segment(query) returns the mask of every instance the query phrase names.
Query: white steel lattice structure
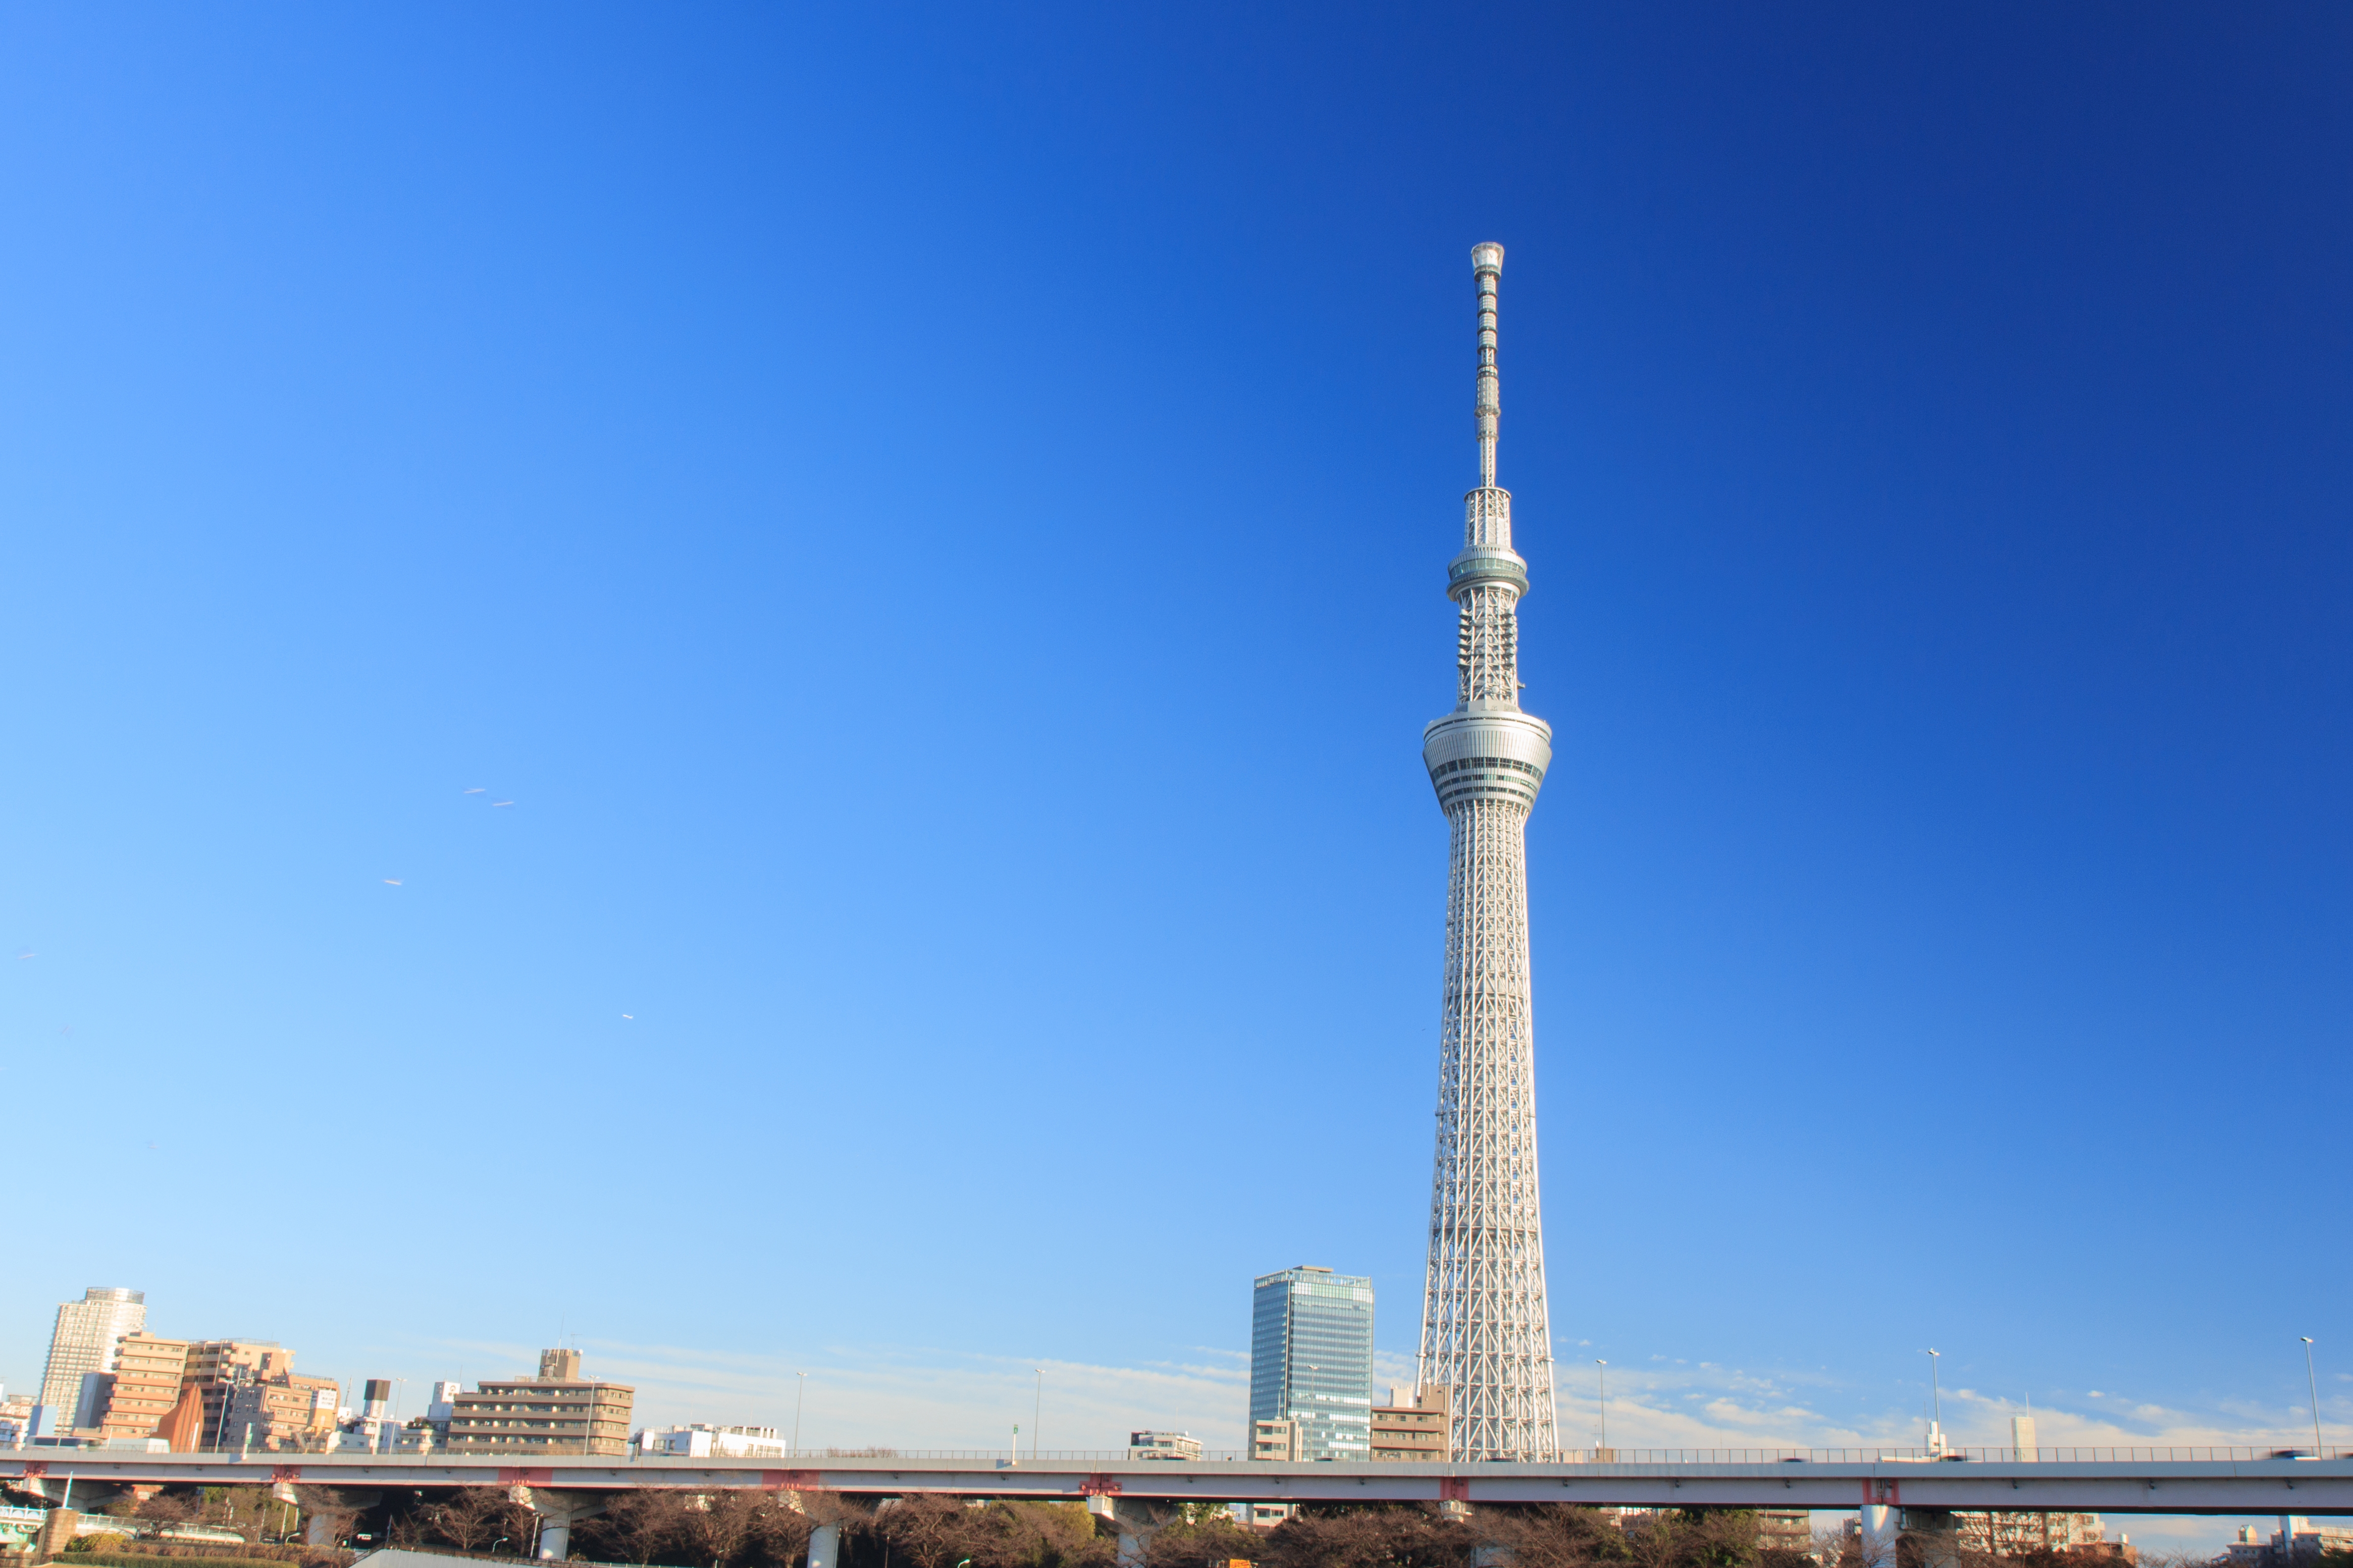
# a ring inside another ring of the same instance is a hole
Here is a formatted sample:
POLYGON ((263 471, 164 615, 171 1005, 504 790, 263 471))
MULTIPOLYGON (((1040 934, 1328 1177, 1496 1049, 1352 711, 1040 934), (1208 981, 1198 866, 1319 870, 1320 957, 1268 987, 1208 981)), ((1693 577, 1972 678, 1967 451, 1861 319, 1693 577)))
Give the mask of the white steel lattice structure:
POLYGON ((1512 548, 1509 493, 1494 484, 1499 395, 1496 364, 1496 294, 1504 247, 1483 243, 1472 251, 1478 294, 1477 426, 1481 483, 1466 496, 1465 547, 1449 564, 1449 594, 1458 605, 1458 700, 1454 711, 1426 727, 1423 756, 1450 826, 1451 845, 1440 1086, 1419 1379, 1449 1392, 1454 1459, 1540 1461, 1555 1458, 1557 1446, 1539 1199, 1524 826, 1551 759, 1550 727, 1519 708, 1516 602, 1528 586, 1525 562, 1512 548))

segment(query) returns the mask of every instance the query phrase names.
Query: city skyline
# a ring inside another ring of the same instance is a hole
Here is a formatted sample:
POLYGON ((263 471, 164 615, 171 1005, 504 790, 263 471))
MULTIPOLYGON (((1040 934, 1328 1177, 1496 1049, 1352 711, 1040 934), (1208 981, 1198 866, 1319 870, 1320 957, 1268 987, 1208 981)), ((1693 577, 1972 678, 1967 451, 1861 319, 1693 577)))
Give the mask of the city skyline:
POLYGON ((2351 1268, 2306 1194, 2342 1161, 2342 1131, 2283 1113, 2348 1095, 2348 463, 2346 21, 2334 13, 1533 9, 1390 16, 1354 32, 1286 7, 843 17, 742 7, 465 14, 190 15, 22 7, 0 18, 0 173, 28 241, 5 255, 9 770, 0 1060, 17 1184, 54 1230, 40 1265, 0 1270, 0 1377, 30 1386, 58 1305, 96 1280, 147 1289, 158 1334, 266 1332, 343 1384, 526 1371, 536 1348, 576 1338, 659 1419, 786 1424, 805 1369, 812 1427, 982 1445, 1020 1419, 1046 1366, 1045 1436, 1240 1425, 1243 1279, 1310 1258, 1375 1281, 1377 1382, 1411 1383, 1425 1268, 1445 849, 1407 738, 1451 702, 1434 567, 1462 483, 1463 247, 1507 242, 1516 547, 1536 564, 1520 672, 1558 748, 1527 836, 1551 1325, 1563 1445, 1588 1439, 1593 1359, 1609 1361, 1613 1442, 1908 1436, 1943 1349, 1950 1429, 2025 1407, 2125 1443, 2179 1432, 2310 1441, 2299 1334, 2316 1337, 2323 1423, 2353 1430, 2351 1268), (1121 1241, 1185 1237, 1181 1268, 1046 1268, 976 1211, 1119 1179, 1121 1241), (585 1265, 524 1243, 522 1205, 619 1249, 585 1265), (181 1217, 175 1193, 234 1194, 251 1231, 181 1217), (1246 709, 1286 768, 1227 744, 1246 709))
MULTIPOLYGON (((1034 1369, 1022 1358, 972 1358, 955 1393, 944 1392, 937 1365, 835 1363, 818 1374, 813 1402, 806 1380, 779 1361, 753 1355, 683 1356, 671 1348, 590 1343, 601 1365, 645 1393, 634 1426, 651 1432, 700 1425, 790 1432, 779 1420, 810 1415, 807 1447, 860 1447, 953 1437, 986 1452, 993 1415, 1035 1396, 1053 1426, 1076 1431, 1079 1452, 1115 1453, 1142 1412, 1156 1426, 1208 1434, 1210 1448, 1238 1426, 1228 1410, 1249 1398, 1248 1352, 1239 1370, 1086 1367, 1052 1359, 1034 1369), (976 1401, 976 1387, 994 1383, 995 1396, 976 1401)), ((1879 1444, 1918 1451, 1928 1406, 1909 1416, 1892 1414, 1872 1428, 1832 1424, 1810 1403, 1837 1380, 1681 1364, 1670 1368, 1620 1365, 1610 1399, 1611 1446, 1623 1454, 1641 1449, 1753 1448, 1760 1444, 1836 1448, 1879 1444), (1752 1408, 1726 1410, 1745 1398, 1752 1408)), ((2264 1426, 2181 1425, 2193 1413, 2134 1411, 2140 1422, 2158 1415, 2176 1423, 2155 1430, 2118 1428, 2103 1411, 2020 1401, 1953 1382, 1944 1387, 1946 1431, 1956 1447, 2001 1449, 2024 1440, 2043 1452, 2070 1447, 2221 1445, 2292 1447, 2310 1426, 2295 1413, 2264 1426)), ((2129 1528, 2144 1544, 2204 1550, 2265 1523, 2269 1517, 2135 1515, 2129 1528)), ((423 1399, 460 1384, 431 1384, 397 1373, 415 1350, 374 1358, 370 1376, 343 1378, 346 1408, 355 1414, 360 1385, 424 1388, 423 1399)), ((549 1358, 575 1352, 517 1348, 491 1355, 498 1370, 471 1379, 483 1387, 549 1373, 549 1358)), ((1593 1409, 1563 1391, 1564 1446, 1577 1447, 1572 1427, 1593 1409)), ((1375 1375, 1385 1380, 1411 1371, 1409 1359, 1376 1360, 1375 1375)), ((282 1345, 264 1341, 214 1341, 215 1345, 282 1345)), ((2333 1449, 2343 1440, 2332 1423, 2327 1440, 2333 1449)), ((2353 1378, 2332 1370, 2325 1374, 2340 1384, 2353 1378)))

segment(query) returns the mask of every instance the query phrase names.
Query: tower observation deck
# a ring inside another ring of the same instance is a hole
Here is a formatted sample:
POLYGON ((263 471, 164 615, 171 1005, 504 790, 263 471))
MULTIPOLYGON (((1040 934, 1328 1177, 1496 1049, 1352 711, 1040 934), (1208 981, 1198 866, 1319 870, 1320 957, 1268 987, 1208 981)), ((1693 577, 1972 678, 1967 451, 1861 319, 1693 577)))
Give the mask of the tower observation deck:
POLYGON ((1515 604, 1528 587, 1525 561, 1513 550, 1509 492, 1495 485, 1500 400, 1496 361, 1497 293, 1504 247, 1490 242, 1472 250, 1478 304, 1477 432, 1481 482, 1466 495, 1464 546, 1448 565, 1448 593, 1458 607, 1457 701, 1453 711, 1425 727, 1423 758, 1450 827, 1449 888, 1435 1153, 1419 1374, 1423 1385, 1450 1391, 1451 1457, 1458 1460, 1550 1461, 1558 1451, 1539 1203, 1525 828, 1551 759, 1551 727, 1520 709, 1515 604))

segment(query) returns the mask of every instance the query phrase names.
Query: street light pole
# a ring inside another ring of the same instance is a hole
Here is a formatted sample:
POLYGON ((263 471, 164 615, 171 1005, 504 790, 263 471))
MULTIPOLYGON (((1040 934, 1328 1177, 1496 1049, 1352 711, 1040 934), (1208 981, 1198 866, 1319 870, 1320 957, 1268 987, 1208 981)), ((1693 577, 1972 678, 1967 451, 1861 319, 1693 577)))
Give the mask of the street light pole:
POLYGON ((1598 1384, 1598 1405, 1599 1415, 1599 1424, 1597 1448, 1606 1450, 1608 1447, 1606 1434, 1606 1360, 1596 1358, 1598 1384))
POLYGON ((1940 1454, 1942 1450, 1940 1381, 1938 1372, 1941 1352, 1931 1347, 1926 1352, 1932 1361, 1932 1405, 1931 1448, 1940 1454))
POLYGON ((1037 1376, 1036 1398, 1033 1408, 1032 1449, 1033 1463, 1037 1462, 1039 1457, 1040 1428, 1042 1406, 1042 1368, 1035 1369, 1037 1376))
POLYGON ((796 1374, 799 1380, 797 1391, 796 1412, 793 1432, 793 1452, 797 1456, 799 1451, 802 1410, 805 1398, 807 1372, 802 1370, 796 1374))
POLYGON ((2309 1336, 2299 1336, 2305 1347, 2307 1362, 2308 1388, 2310 1388, 2315 1434, 2315 1457, 2316 1460, 2325 1458, 2316 1391, 2316 1376, 2314 1370, 2313 1356, 2314 1339, 2309 1336))

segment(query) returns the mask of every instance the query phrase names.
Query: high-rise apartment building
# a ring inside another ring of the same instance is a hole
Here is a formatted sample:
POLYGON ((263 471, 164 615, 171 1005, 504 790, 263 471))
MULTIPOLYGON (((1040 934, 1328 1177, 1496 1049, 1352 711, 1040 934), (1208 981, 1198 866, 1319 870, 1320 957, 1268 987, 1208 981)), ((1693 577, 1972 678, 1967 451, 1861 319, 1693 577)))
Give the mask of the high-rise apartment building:
POLYGON ((89 1287, 82 1300, 59 1305, 43 1379, 40 1403, 49 1408, 52 1429, 65 1429, 90 1414, 80 1402, 86 1374, 111 1373, 117 1343, 125 1335, 142 1331, 145 1319, 143 1292, 118 1288, 89 1287))
POLYGON ((459 1394, 452 1401, 448 1448, 453 1454, 539 1455, 547 1454, 626 1455, 628 1449, 634 1392, 631 1386, 582 1380, 579 1352, 552 1349, 542 1353, 538 1378, 480 1383, 475 1394, 459 1394))
POLYGON ((1370 1458, 1374 1293, 1370 1279, 1337 1275, 1326 1267, 1303 1266, 1261 1277, 1254 1281, 1250 1420, 1253 1423, 1285 1420, 1297 1423, 1301 1458, 1364 1459, 1370 1458))
POLYGON ((101 1389, 90 1424, 109 1439, 154 1436, 179 1402, 188 1342, 158 1338, 141 1331, 123 1335, 117 1342, 113 1371, 100 1374, 101 1389))

